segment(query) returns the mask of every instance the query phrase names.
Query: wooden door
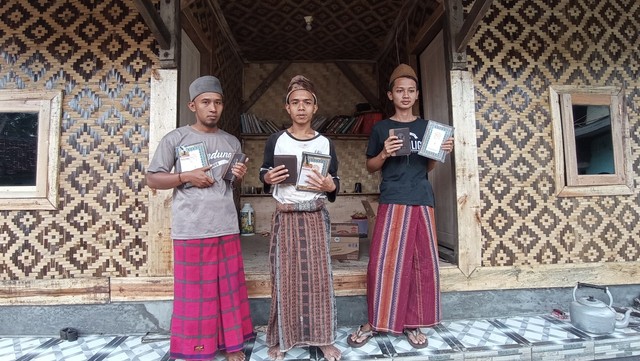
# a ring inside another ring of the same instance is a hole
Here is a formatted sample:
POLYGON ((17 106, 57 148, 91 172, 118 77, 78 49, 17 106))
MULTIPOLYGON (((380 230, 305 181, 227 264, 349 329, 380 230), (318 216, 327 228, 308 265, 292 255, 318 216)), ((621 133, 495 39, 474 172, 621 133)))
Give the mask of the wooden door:
MULTIPOLYGON (((420 55, 421 95, 423 107, 424 118, 451 125, 452 123, 449 110, 450 104, 449 96, 448 73, 446 65, 443 33, 441 31, 420 55)), ((457 263, 457 249, 458 239, 455 186, 455 176, 453 162, 453 158, 450 154, 444 163, 438 163, 435 169, 429 173, 429 177, 434 189, 436 201, 435 214, 440 257, 452 263, 457 263)))

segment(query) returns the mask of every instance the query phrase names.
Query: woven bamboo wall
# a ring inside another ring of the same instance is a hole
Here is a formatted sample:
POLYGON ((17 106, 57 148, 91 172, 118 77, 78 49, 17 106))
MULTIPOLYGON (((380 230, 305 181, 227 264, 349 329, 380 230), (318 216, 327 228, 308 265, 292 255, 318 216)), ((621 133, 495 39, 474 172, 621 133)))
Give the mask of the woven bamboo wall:
MULTIPOLYGON (((0 89, 49 89, 64 90, 60 146, 59 211, 0 211, 0 280, 18 280, 147 275, 147 216, 148 191, 144 184, 144 174, 148 159, 150 77, 153 68, 157 66, 156 43, 132 2, 128 0, 43 2, 35 0, 8 0, 0 3, 0 89)), ((224 126, 237 131, 240 125, 225 119, 237 119, 241 108, 240 100, 242 64, 238 62, 221 36, 210 34, 218 46, 214 66, 225 85, 225 92, 231 100, 226 102, 224 126)))
POLYGON ((632 162, 636 185, 640 179, 640 70, 639 35, 640 2, 624 0, 598 1, 581 0, 537 1, 504 1, 494 1, 468 51, 470 66, 475 76, 477 132, 482 207, 483 265, 488 266, 640 261, 640 198, 637 194, 630 196, 560 198, 554 196, 554 167, 551 118, 548 91, 549 85, 602 85, 626 88, 626 107, 630 124, 632 162))
MULTIPOLYGON (((284 98, 288 84, 293 76, 300 74, 304 75, 312 81, 316 88, 319 108, 317 114, 329 117, 344 114, 349 115, 355 113, 357 103, 366 103, 366 100, 333 63, 292 63, 273 83, 248 111, 262 118, 272 119, 276 124, 291 123, 289 116, 284 108, 284 98)), ((245 65, 244 74, 244 99, 248 99, 251 94, 275 68, 278 64, 262 63, 245 65)), ((374 63, 349 63, 350 69, 357 74, 362 83, 374 93, 377 86, 377 70, 374 63)))

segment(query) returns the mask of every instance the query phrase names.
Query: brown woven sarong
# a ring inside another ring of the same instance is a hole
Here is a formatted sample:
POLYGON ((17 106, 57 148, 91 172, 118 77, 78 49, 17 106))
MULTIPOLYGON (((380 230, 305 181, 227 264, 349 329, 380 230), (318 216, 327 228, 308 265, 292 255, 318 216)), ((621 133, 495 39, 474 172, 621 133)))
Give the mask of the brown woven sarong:
POLYGON ((267 345, 271 347, 279 344, 280 351, 285 352, 296 346, 303 345, 328 345, 334 343, 337 327, 335 302, 329 252, 330 222, 328 213, 321 199, 297 204, 284 204, 278 203, 273 218, 270 251, 272 291, 272 298, 269 323, 267 330, 267 345))

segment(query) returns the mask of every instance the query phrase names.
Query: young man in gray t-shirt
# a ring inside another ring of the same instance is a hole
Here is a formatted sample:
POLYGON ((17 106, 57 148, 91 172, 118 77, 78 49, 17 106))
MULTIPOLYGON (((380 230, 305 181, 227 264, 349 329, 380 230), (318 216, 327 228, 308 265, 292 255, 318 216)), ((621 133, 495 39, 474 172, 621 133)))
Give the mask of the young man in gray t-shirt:
MULTIPOLYGON (((171 326, 170 357, 177 359, 212 359, 219 350, 230 361, 242 361, 246 358, 242 351, 245 341, 254 337, 243 268, 237 212, 233 198, 233 188, 231 182, 223 179, 224 172, 233 155, 242 151, 237 137, 217 128, 224 105, 222 89, 219 80, 212 76, 204 76, 195 80, 189 87, 190 99, 188 106, 195 113, 196 123, 173 130, 163 137, 147 169, 146 181, 149 187, 157 189, 173 189, 171 235, 173 239, 174 261, 174 299, 171 326)), ((242 179, 248 170, 244 163, 236 163, 231 170, 237 179, 242 179)))

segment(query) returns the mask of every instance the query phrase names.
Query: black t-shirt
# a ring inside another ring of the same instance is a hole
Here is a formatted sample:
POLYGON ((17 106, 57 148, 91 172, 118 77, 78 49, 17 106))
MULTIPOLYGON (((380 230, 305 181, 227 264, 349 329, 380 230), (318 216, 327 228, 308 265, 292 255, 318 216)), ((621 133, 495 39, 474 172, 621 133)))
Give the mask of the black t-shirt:
POLYGON ((382 176, 380 187, 380 196, 379 203, 384 204, 422 205, 434 207, 435 203, 433 190, 428 178, 427 167, 429 159, 418 154, 428 121, 418 118, 410 123, 399 122, 389 119, 385 119, 375 124, 370 136, 366 153, 367 158, 375 157, 381 152, 384 146, 384 141, 389 137, 389 129, 408 127, 410 131, 411 154, 406 156, 396 156, 387 158, 381 170, 382 176))

